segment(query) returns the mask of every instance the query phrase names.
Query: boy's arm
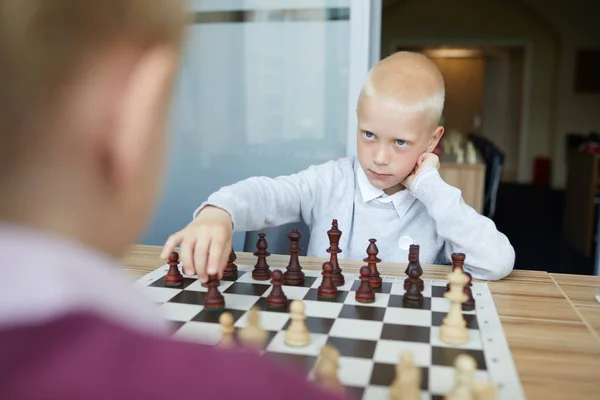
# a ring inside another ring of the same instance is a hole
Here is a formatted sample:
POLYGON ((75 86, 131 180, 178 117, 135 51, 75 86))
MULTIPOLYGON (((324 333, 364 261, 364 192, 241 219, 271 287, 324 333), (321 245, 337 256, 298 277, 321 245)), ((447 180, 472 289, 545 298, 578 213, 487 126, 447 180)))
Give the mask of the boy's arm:
POLYGON ((507 237, 498 230, 492 220, 478 213, 471 207, 465 203, 460 190, 446 183, 441 177, 435 163, 426 166, 414 176, 410 184, 410 192, 426 206, 429 214, 435 222, 437 234, 446 241, 445 256, 447 260, 451 260, 451 252, 461 252, 466 255, 464 267, 474 278, 488 280, 498 280, 507 276, 513 269, 515 258, 515 252, 507 237))
POLYGON ((195 219, 200 211, 205 207, 209 205, 223 209, 231 215, 234 231, 246 231, 259 230, 265 227, 276 226, 303 220, 309 222, 313 204, 314 191, 319 179, 319 175, 332 168, 332 162, 316 166, 312 166, 298 173, 274 178, 266 177, 252 177, 221 188, 216 192, 210 195, 207 200, 194 211, 193 218, 195 219))

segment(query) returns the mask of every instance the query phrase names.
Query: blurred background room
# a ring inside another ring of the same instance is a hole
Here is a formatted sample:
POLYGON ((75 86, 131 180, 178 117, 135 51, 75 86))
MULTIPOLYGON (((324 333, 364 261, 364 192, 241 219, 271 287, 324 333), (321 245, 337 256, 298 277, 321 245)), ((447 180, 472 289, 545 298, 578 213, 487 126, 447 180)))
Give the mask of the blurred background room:
MULTIPOLYGON (((466 202, 493 220, 516 248, 516 268, 578 274, 600 275, 599 227, 600 200, 600 0, 258 0, 195 0, 185 59, 180 71, 171 121, 173 139, 165 184, 156 215, 139 243, 161 246, 170 234, 188 224, 195 209, 216 189, 254 175, 274 176, 293 173, 312 165, 355 153, 357 95, 368 70, 378 60, 398 50, 420 51, 433 59, 446 79, 446 103, 443 123, 447 131, 438 149, 443 179, 462 190, 466 202)), ((234 250, 255 251, 255 232, 235 233, 234 250)), ((287 235, 275 229, 268 233, 270 251, 287 253, 287 235)))

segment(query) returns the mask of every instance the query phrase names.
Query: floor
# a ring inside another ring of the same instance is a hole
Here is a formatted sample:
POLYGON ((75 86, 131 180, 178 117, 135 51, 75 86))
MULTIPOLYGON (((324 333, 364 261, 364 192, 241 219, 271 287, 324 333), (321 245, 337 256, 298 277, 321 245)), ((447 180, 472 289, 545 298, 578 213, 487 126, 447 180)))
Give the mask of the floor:
POLYGON ((508 236, 515 249, 516 255, 515 269, 544 270, 550 272, 591 275, 594 269, 594 257, 587 257, 580 253, 563 239, 561 234, 562 226, 563 192, 546 188, 508 183, 502 183, 499 189, 497 208, 494 220, 499 230, 508 236))

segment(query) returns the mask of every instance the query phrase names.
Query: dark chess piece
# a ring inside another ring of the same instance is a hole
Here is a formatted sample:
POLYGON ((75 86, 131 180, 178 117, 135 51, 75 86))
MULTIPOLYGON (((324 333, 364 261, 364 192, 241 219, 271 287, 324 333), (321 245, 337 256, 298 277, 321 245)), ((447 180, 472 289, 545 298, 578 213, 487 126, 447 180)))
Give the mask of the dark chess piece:
POLYGON ((423 302, 423 297, 421 287, 423 283, 422 279, 420 278, 421 274, 417 269, 412 269, 410 272, 411 274, 409 278, 410 282, 408 289, 403 296, 403 302, 414 304, 419 304, 423 302))
POLYGON ((363 266, 360 270, 360 277, 361 283, 358 289, 355 293, 355 298, 357 302, 364 303, 371 303, 375 302, 375 293, 370 284, 371 269, 367 266, 363 266))
MULTIPOLYGON (((466 257, 464 253, 452 253, 451 256, 453 267, 452 266, 452 271, 456 270, 454 269, 459 269, 463 272, 465 272, 464 269, 464 262, 466 257)), ((446 291, 447 293, 450 289, 450 285, 451 284, 447 283, 446 287, 446 291)))
POLYGON ((232 249, 227 263, 225 269, 224 268, 222 279, 228 281, 234 281, 238 279, 238 269, 236 264, 235 263, 235 259, 236 261, 237 257, 233 249, 232 249))
POLYGON ((473 311, 475 308, 475 300, 472 294, 472 276, 470 273, 462 271, 468 276, 469 280, 468 282, 464 287, 464 294, 467 295, 468 299, 464 302, 462 304, 462 310, 465 311, 473 311))
POLYGON ((333 219, 331 229, 327 232, 329 239, 330 243, 330 247, 326 250, 330 255, 330 262, 333 267, 333 275, 332 279, 334 284, 336 287, 343 286, 345 282, 345 280, 338 262, 338 254, 343 251, 339 248, 339 243, 342 233, 338 227, 338 223, 337 219, 333 219))
MULTIPOLYGON (((408 290, 410 284, 410 280, 411 272, 413 269, 418 271, 419 277, 424 273, 420 264, 419 255, 420 246, 415 244, 411 244, 409 248, 409 252, 408 263, 405 273, 407 277, 404 282, 404 290, 408 290)), ((420 289, 421 291, 425 288, 421 285, 420 289)))
POLYGON ((318 289, 318 298, 324 300, 331 300, 336 298, 338 292, 337 288, 333 283, 332 277, 333 275, 333 267, 331 263, 325 262, 322 267, 322 280, 321 284, 318 289))
POLYGON ((177 252, 174 251, 170 253, 168 261, 169 269, 165 278, 165 286, 170 287, 179 288, 183 286, 183 276, 180 271, 178 266, 179 262, 179 256, 177 252))
POLYGON ((367 251, 368 257, 363 259, 363 261, 367 262, 370 270, 370 280, 369 278, 370 286, 374 289, 381 288, 382 280, 378 271, 377 267, 377 263, 382 261, 377 257, 378 251, 376 244, 376 239, 369 239, 370 243, 366 251, 367 251))
POLYGON ((290 259, 285 272, 283 275, 283 280, 286 285, 297 286, 304 284, 305 275, 300 264, 298 255, 301 250, 299 246, 299 242, 302 236, 301 232, 299 232, 297 228, 293 228, 291 232, 287 235, 290 242, 289 253, 290 251, 290 259))
POLYGON ((288 303, 287 298, 282 289, 283 277, 283 273, 277 269, 272 272, 271 277, 272 289, 267 298, 267 307, 274 309, 282 309, 286 308, 288 303))
POLYGON ((257 251, 253 253, 258 259, 256 263, 252 272, 252 278, 255 280, 261 280, 259 281, 269 280, 271 276, 271 272, 268 264, 266 258, 271 255, 267 250, 268 246, 267 242, 265 238, 266 234, 262 233, 259 233, 259 238, 256 245, 257 251))
POLYGON ((209 279, 207 283, 208 290, 205 295, 204 302, 204 308, 210 311, 216 311, 224 309, 225 303, 223 295, 219 292, 218 288, 219 284, 219 280, 217 275, 209 275, 209 279))

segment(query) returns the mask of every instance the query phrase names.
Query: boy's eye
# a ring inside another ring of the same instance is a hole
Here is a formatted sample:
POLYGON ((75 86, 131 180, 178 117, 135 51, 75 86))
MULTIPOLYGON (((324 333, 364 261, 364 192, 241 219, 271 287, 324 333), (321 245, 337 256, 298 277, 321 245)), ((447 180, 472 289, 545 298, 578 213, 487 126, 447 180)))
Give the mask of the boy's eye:
POLYGON ((403 140, 396 140, 396 142, 399 146, 403 146, 407 143, 403 140))
POLYGON ((369 138, 373 138, 374 136, 374 134, 370 132, 366 131, 365 132, 365 137, 369 138))

